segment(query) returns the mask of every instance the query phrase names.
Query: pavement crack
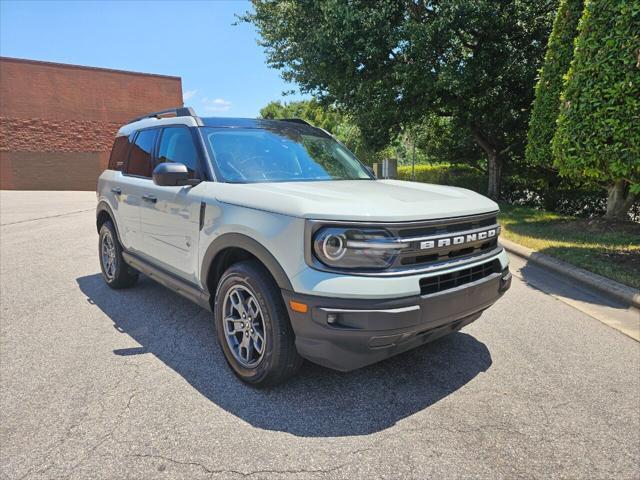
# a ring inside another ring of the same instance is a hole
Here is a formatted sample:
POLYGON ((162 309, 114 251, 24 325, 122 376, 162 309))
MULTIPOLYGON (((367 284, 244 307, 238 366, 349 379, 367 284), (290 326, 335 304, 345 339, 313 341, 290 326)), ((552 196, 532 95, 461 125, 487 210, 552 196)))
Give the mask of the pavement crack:
POLYGON ((73 215, 75 214, 87 212, 96 210, 93 208, 89 208, 91 209, 86 209, 69 212, 41 217, 30 219, 13 222, 4 223, 0 224, 0 226, 6 226, 20 224, 37 221, 51 218, 55 218, 73 215))
POLYGON ((178 460, 174 458, 157 454, 130 454, 129 457, 162 460, 172 464, 190 467, 196 467, 211 475, 218 474, 234 474, 244 477, 242 478, 250 477, 254 475, 265 474, 295 474, 312 473, 327 474, 338 470, 351 463, 348 462, 329 468, 307 469, 309 468, 295 469, 265 469, 246 471, 225 468, 221 469, 210 468, 204 464, 197 461, 186 461, 178 460))

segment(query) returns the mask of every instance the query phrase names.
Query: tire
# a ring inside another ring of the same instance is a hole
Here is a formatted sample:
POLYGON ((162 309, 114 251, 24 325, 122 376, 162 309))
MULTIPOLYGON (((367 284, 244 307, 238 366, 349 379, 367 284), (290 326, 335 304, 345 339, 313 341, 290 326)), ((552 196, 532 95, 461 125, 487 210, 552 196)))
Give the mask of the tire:
POLYGON ((214 317, 218 340, 228 363, 236 375, 243 381, 257 387, 273 386, 286 380, 296 373, 304 360, 298 355, 295 345, 295 337, 281 293, 271 275, 259 262, 251 260, 234 264, 225 271, 219 283, 216 291, 214 307, 214 317), (246 318, 242 319, 242 311, 246 312, 246 318))
POLYGON ((103 278, 109 287, 116 289, 128 288, 134 285, 138 278, 138 272, 130 268, 124 261, 122 254, 122 247, 118 239, 117 233, 113 224, 111 221, 106 221, 101 227, 99 235, 99 259, 103 278), (112 256, 107 253, 112 251, 112 256))

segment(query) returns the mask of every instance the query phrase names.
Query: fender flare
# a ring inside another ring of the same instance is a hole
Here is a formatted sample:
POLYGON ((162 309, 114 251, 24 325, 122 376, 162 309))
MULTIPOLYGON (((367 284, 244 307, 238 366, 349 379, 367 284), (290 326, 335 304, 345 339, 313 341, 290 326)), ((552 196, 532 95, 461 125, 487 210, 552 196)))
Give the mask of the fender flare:
MULTIPOLYGON (((96 210, 96 221, 101 212, 106 212, 110 217, 115 228, 118 239, 120 242, 120 236, 117 223, 116 224, 115 216, 111 207, 106 200, 101 200, 98 204, 96 210)), ((98 231, 99 234, 99 228, 98 231)))
POLYGON ((227 233, 221 235, 212 242, 208 247, 203 257, 201 271, 201 282, 206 292, 209 287, 207 284, 209 274, 216 256, 225 249, 232 247, 244 249, 256 257, 267 269, 271 274, 280 288, 292 291, 293 288, 288 276, 280 264, 267 248, 252 238, 246 235, 238 233, 227 233))

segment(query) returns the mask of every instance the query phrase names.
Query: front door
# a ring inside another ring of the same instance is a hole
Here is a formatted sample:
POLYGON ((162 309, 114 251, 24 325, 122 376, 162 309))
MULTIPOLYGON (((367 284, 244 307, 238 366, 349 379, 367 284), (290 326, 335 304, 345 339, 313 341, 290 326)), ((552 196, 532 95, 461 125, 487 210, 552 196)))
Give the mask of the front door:
MULTIPOLYGON (((199 230, 201 203, 198 186, 181 186, 173 187, 159 186, 152 183, 145 191, 141 212, 142 252, 155 264, 193 283, 197 283, 198 249, 199 230)), ((156 164, 164 162, 179 162, 187 166, 191 178, 203 178, 199 158, 191 130, 186 127, 175 126, 162 129, 158 147, 156 164)))

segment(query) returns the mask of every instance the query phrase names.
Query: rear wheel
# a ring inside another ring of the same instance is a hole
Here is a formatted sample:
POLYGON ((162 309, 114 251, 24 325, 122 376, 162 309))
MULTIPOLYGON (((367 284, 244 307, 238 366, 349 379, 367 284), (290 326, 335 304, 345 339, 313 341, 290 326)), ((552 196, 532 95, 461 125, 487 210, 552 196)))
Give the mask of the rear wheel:
POLYGON ((215 299, 214 314, 218 339, 226 359, 236 375, 245 382, 259 387, 274 385, 285 380, 294 374, 303 363, 295 348, 295 338, 280 291, 267 270, 257 261, 243 261, 230 266, 220 280, 215 299))
POLYGON ((127 288, 133 286, 136 282, 138 278, 138 273, 126 264, 122 256, 122 247, 119 242, 115 228, 111 221, 107 221, 101 226, 99 237, 99 255, 101 268, 103 277, 109 287, 116 289, 127 288))

